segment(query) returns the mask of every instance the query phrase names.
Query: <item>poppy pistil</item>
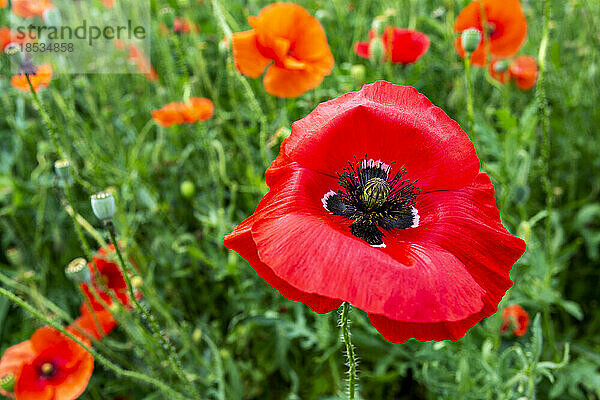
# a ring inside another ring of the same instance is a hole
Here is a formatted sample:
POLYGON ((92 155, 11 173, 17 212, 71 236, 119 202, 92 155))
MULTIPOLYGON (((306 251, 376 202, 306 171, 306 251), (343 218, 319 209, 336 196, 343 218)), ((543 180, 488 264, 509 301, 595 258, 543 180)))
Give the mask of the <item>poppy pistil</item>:
POLYGON ((50 362, 46 362, 41 365, 40 370, 43 377, 47 378, 51 378, 54 374, 56 371, 54 365, 50 362))
POLYGON ((364 158, 360 161, 350 162, 348 167, 338 174, 340 186, 344 189, 337 192, 331 190, 324 195, 322 202, 325 209, 335 215, 341 216, 348 220, 354 221, 350 226, 350 233, 376 247, 386 247, 383 241, 384 231, 389 232, 395 229, 404 229, 417 227, 419 223, 419 215, 416 207, 416 197, 419 191, 414 182, 402 178, 406 173, 405 168, 400 168, 392 178, 391 171, 391 164, 364 158))

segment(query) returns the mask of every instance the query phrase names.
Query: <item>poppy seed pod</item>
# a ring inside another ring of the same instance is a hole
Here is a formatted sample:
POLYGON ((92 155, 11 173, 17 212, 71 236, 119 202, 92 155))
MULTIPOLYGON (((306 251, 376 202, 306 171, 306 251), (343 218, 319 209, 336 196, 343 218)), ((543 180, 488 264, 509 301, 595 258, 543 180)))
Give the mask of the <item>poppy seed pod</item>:
POLYGON ((76 258, 68 264, 65 269, 65 273, 68 278, 77 284, 82 283, 88 283, 91 279, 91 275, 89 270, 87 261, 83 258, 76 258))
POLYGON ((70 162, 67 160, 62 159, 64 160, 59 160, 54 163, 54 166, 56 174, 61 181, 62 182, 69 184, 71 183, 71 175, 70 162))
POLYGON ((381 36, 383 34, 385 26, 385 20, 383 17, 379 17, 374 19, 371 26, 372 30, 376 33, 377 36, 381 36))
POLYGON ((113 217, 115 210, 115 201, 112 193, 108 192, 101 192, 91 196, 91 204, 93 211, 97 218, 104 221, 109 220, 113 217))
POLYGON ((463 48, 467 53, 471 53, 476 50, 478 46, 481 39, 481 32, 474 28, 470 28, 463 31, 461 35, 461 43, 463 48))
POLYGON ((371 40, 369 44, 370 54, 370 58, 372 62, 377 63, 382 62, 385 58, 385 50, 384 45, 380 37, 376 37, 371 40))
POLYGON ((0 388, 5 391, 9 393, 11 393, 14 391, 14 387, 16 379, 15 380, 15 375, 11 373, 0 378, 0 388))

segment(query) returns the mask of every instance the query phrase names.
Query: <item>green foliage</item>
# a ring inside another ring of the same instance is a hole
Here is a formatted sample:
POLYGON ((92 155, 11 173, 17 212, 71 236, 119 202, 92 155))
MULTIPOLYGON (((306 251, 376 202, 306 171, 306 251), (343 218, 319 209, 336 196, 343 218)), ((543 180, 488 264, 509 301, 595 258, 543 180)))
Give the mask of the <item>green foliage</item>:
MULTIPOLYGON (((340 399, 346 388, 346 368, 335 314, 317 315, 301 304, 288 301, 257 276, 244 260, 224 247, 222 237, 252 212, 267 189, 264 179, 265 161, 273 160, 293 121, 304 117, 319 103, 380 79, 413 86, 465 127, 468 119, 463 64, 454 52, 452 23, 466 1, 326 1, 314 0, 298 1, 322 22, 337 63, 332 73, 317 89, 296 99, 277 99, 266 94, 259 80, 247 80, 237 74, 211 2, 190 0, 153 1, 152 59, 161 81, 150 83, 141 75, 60 75, 39 96, 57 130, 57 142, 74 167, 71 208, 96 229, 84 229, 85 239, 94 250, 107 236, 91 211, 89 195, 113 187, 117 208, 114 220, 118 234, 144 279, 142 304, 151 311, 177 351, 185 373, 205 399, 340 399), (431 37, 431 49, 417 64, 405 67, 371 63, 354 55, 351 44, 366 39, 374 17, 386 14, 391 25, 416 27, 431 37), (151 111, 190 95, 209 97, 215 103, 215 115, 210 121, 162 129, 151 120, 151 111), (181 36, 160 33, 158 11, 168 5, 200 26, 201 33, 181 36)), ((475 124, 471 133, 483 166, 493 179, 500 213, 507 228, 527 241, 527 250, 510 275, 515 283, 498 308, 518 302, 533 316, 530 331, 522 338, 500 336, 500 312, 473 327, 461 341, 389 343, 374 330, 361 310, 351 312, 353 340, 359 360, 359 392, 362 399, 600 399, 600 312, 598 306, 600 227, 600 141, 598 137, 600 92, 600 3, 592 0, 553 1, 545 87, 550 111, 551 146, 548 169, 543 161, 541 117, 534 90, 525 93, 510 85, 502 90, 487 83, 484 70, 473 68, 475 124), (551 184, 552 210, 549 214, 542 179, 547 174, 551 184)), ((65 323, 78 314, 81 295, 63 273, 65 264, 84 255, 63 190, 57 183, 52 165, 59 158, 30 94, 12 90, 6 78, 0 81, 0 282, 47 317, 65 323)), ((118 365, 156 378, 182 393, 188 393, 185 382, 170 365, 165 352, 135 313, 123 313, 120 325, 96 350, 118 365)), ((149 385, 118 375, 98 362, 84 399, 124 398, 161 399, 165 395, 149 385)), ((42 323, 0 296, 0 351, 28 337, 42 323)), ((247 16, 257 14, 267 1, 220 0, 224 21, 234 32, 248 29, 247 16)), ((537 56, 542 33, 542 2, 523 2, 529 25, 529 37, 521 53, 537 56)), ((6 24, 6 14, 0 9, 0 25, 6 24)))

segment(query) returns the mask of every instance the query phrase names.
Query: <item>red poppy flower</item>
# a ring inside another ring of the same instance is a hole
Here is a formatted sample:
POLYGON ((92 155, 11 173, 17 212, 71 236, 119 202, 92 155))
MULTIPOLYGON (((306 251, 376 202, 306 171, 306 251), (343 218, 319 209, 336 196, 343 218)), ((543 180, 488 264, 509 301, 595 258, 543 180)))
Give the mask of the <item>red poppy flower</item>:
MULTIPOLYGON (((32 335, 31 339, 8 349, 0 361, 0 376, 8 372, 15 375, 14 394, 18 400, 73 400, 79 397, 85 390, 93 371, 93 357, 79 345, 53 328, 47 326, 39 329, 32 335)), ((80 341, 89 346, 89 342, 81 337, 80 341)))
POLYGON ((79 332, 86 337, 91 337, 97 340, 101 339, 107 335, 116 327, 117 323, 112 314, 109 310, 103 309, 98 311, 92 310, 84 303, 80 308, 81 316, 75 320, 71 327, 73 329, 79 332))
POLYGON ((181 102, 175 102, 169 103, 160 109, 152 111, 152 117, 161 127, 169 127, 176 124, 189 123, 193 123, 210 119, 214 113, 214 105, 210 99, 205 98, 191 97, 187 103, 181 102))
POLYGON ((402 342, 412 337, 422 340, 458 339, 477 322, 493 313, 505 292, 511 285, 509 270, 524 251, 525 243, 502 227, 494 196, 494 189, 487 175, 479 172, 479 162, 472 143, 456 122, 414 89, 380 81, 319 105, 311 114, 293 124, 291 134, 283 143, 279 155, 266 172, 266 180, 270 190, 253 214, 225 237, 225 244, 245 258, 262 278, 288 298, 303 302, 319 314, 331 311, 346 301, 369 313, 371 322, 384 337, 393 342, 402 342))
POLYGON ((537 61, 533 56, 523 55, 513 59, 509 65, 509 71, 511 78, 515 79, 516 86, 523 90, 529 90, 536 84, 538 73, 538 68, 537 61))
MULTIPOLYGON (((122 305, 128 308, 132 308, 127 284, 119 266, 114 259, 115 255, 114 245, 108 245, 108 251, 104 249, 100 249, 93 258, 96 268, 92 262, 88 263, 91 277, 91 284, 95 289, 100 298, 108 305, 112 305, 112 296, 116 297, 122 305), (105 286, 110 292, 110 294, 103 290, 105 286), (97 267, 99 275, 95 272, 97 267)), ((88 284, 82 282, 81 287, 92 306, 95 311, 103 311, 105 308, 102 303, 96 299, 88 284)), ((140 292, 135 297, 141 297, 140 292)))
POLYGON ((510 329, 514 335, 519 336, 523 336, 527 331, 529 323, 529 315, 523 308, 523 307, 517 304, 512 305, 508 306, 503 310, 502 315, 503 322, 501 328, 501 332, 503 333, 510 329))
POLYGON ((267 67, 263 82, 267 92, 278 97, 296 97, 317 87, 332 70, 334 62, 324 31, 318 20, 312 16, 301 6, 291 3, 274 3, 262 9, 257 17, 251 16, 248 23, 255 29, 243 32, 234 33, 232 37, 234 62, 237 68, 242 74, 254 78, 261 76, 267 67))
POLYGON ((507 66, 508 61, 506 60, 497 59, 491 62, 488 67, 489 71, 491 77, 497 81, 503 84, 508 81, 510 77, 508 71, 508 64, 507 66))
POLYGON ((16 34, 6 27, 0 27, 0 53, 6 50, 7 46, 13 43, 16 44, 20 43, 24 43, 27 41, 24 39, 19 39, 16 34))
MULTIPOLYGON (((427 35, 418 31, 390 26, 385 29, 381 39, 385 47, 386 60, 390 60, 392 63, 409 64, 414 63, 426 53, 430 46, 430 41, 427 35)), ((364 58, 370 58, 370 42, 357 42, 354 47, 354 50, 357 55, 364 58)), ((375 39, 376 33, 372 29, 369 33, 370 40, 375 39)))
MULTIPOLYGON (((29 75, 29 78, 33 87, 36 92, 38 92, 40 88, 48 87, 51 81, 53 74, 53 70, 49 64, 41 64, 37 69, 37 71, 33 74, 29 75)), ((16 74, 11 79, 11 85, 15 88, 21 91, 28 92, 31 90, 29 83, 26 78, 25 74, 16 74)))
MULTIPOLYGON (((519 0, 475 0, 470 3, 460 12, 455 21, 454 30, 459 33, 472 27, 483 33, 482 14, 482 5, 487 25, 489 53, 494 57, 502 58, 512 56, 517 53, 522 46, 527 36, 527 22, 519 0)), ((471 64, 479 66, 486 65, 486 45, 482 34, 480 44, 471 56, 471 64)), ((460 57, 464 58, 466 54, 462 46, 460 36, 455 41, 455 47, 460 57)))
POLYGON ((25 18, 32 18, 37 16, 41 16, 48 10, 55 7, 50 0, 12 0, 12 10, 14 14, 20 17, 25 18))

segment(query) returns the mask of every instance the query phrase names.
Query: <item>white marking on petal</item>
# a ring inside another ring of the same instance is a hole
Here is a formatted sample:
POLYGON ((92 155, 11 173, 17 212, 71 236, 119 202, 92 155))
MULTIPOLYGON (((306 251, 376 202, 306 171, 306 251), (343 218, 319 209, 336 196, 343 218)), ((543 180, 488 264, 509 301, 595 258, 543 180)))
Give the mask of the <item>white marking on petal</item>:
POLYGON ((413 223, 411 226, 411 228, 415 228, 419 226, 420 218, 420 216, 417 209, 414 206, 410 208, 413 216, 413 223))
POLYGON ((386 244, 384 243, 377 245, 371 245, 371 247, 378 248, 385 248, 386 246, 386 244))
POLYGON ((325 194, 321 200, 322 203, 324 208, 329 212, 331 213, 331 212, 327 207, 327 200, 332 196, 338 194, 332 190, 331 190, 325 194))

